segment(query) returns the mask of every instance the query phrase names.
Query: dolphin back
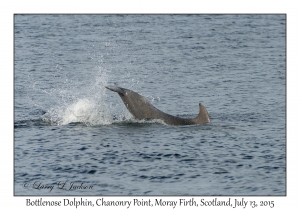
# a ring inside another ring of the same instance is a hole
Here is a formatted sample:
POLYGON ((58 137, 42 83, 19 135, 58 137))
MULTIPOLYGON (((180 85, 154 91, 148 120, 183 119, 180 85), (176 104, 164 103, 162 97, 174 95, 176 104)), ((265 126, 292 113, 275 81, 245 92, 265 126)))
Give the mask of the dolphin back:
POLYGON ((210 118, 206 109, 201 103, 199 105, 200 111, 197 117, 192 119, 186 119, 174 116, 168 114, 163 112, 152 105, 146 98, 139 94, 131 90, 119 87, 112 87, 110 86, 105 88, 118 93, 124 103, 126 107, 133 116, 138 119, 159 119, 163 120, 166 124, 171 125, 184 125, 201 124, 210 122, 210 118))

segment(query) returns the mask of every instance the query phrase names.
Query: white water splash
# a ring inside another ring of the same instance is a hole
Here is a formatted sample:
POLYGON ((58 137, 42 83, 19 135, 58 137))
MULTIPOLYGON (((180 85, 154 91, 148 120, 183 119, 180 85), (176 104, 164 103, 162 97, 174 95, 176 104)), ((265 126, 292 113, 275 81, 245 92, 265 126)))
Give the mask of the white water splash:
POLYGON ((83 98, 84 99, 79 99, 73 103, 69 105, 59 107, 59 106, 52 108, 45 114, 43 119, 49 122, 53 125, 65 125, 71 123, 83 123, 89 126, 100 125, 104 125, 111 124, 113 121, 110 112, 108 108, 105 104, 98 101, 95 101, 91 99, 83 98))
POLYGON ((54 88, 54 92, 44 93, 50 96, 48 97, 54 99, 55 104, 53 104, 43 117, 43 120, 47 121, 52 125, 65 125, 71 123, 83 123, 88 126, 103 125, 111 124, 113 121, 109 105, 106 100, 107 99, 105 86, 107 85, 108 78, 109 74, 108 70, 104 69, 100 67, 97 67, 98 69, 94 77, 89 80, 90 81, 84 80, 80 81, 78 80, 73 81, 70 79, 61 87, 54 88))
POLYGON ((79 99, 78 101, 71 105, 67 107, 62 116, 62 119, 61 124, 63 125, 68 124, 72 122, 79 122, 83 123, 87 125, 103 125, 110 124, 112 123, 112 119, 110 114, 107 110, 105 106, 102 106, 94 102, 87 99, 79 99))

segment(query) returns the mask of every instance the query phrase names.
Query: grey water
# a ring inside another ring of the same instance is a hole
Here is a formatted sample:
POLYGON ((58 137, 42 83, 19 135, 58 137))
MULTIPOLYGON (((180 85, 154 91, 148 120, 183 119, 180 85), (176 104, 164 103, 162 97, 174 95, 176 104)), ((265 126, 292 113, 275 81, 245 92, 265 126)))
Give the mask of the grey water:
POLYGON ((265 15, 79 15, 28 15, 15 14, 14 19, 14 195, 200 195, 244 195, 286 195, 286 16, 281 14, 265 15), (135 91, 144 96, 157 108, 169 114, 190 118, 197 116, 200 103, 205 104, 212 122, 202 125, 182 126, 169 126, 158 120, 134 120, 117 94, 106 89, 106 85, 115 85, 135 91))

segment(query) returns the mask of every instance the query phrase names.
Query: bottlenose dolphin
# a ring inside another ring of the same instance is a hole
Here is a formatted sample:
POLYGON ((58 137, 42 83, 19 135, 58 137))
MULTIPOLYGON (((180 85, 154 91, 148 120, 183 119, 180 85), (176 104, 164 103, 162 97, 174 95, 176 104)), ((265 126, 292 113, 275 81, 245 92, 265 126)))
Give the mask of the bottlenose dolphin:
POLYGON ((197 117, 192 119, 186 119, 170 115, 163 112, 156 108, 152 105, 150 103, 146 98, 139 94, 131 90, 115 86, 116 87, 106 86, 106 88, 112 91, 117 92, 123 101, 125 105, 129 111, 135 118, 140 120, 143 119, 159 119, 163 120, 166 124, 171 125, 184 125, 201 124, 211 122, 207 111, 205 107, 200 103, 199 104, 200 111, 197 117))

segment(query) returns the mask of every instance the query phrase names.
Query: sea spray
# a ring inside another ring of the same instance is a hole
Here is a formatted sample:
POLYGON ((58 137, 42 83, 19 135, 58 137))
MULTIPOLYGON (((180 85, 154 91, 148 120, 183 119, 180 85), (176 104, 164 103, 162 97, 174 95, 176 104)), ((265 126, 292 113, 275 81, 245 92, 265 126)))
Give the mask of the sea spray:
POLYGON ((121 123, 134 120, 122 102, 117 98, 108 93, 104 87, 108 85, 109 81, 116 82, 121 81, 123 85, 124 83, 131 88, 140 82, 143 82, 132 77, 130 70, 122 68, 122 66, 110 66, 104 62, 105 58, 103 52, 94 52, 91 56, 91 60, 96 65, 92 68, 80 71, 71 71, 57 64, 50 75, 51 79, 48 80, 51 81, 50 88, 45 88, 45 82, 40 80, 40 78, 35 78, 34 75, 28 75, 28 79, 30 80, 29 87, 33 92, 39 92, 39 94, 47 95, 49 100, 37 101, 33 97, 28 97, 33 112, 38 108, 47 112, 41 117, 43 121, 51 125, 66 125, 72 123, 81 123, 90 126, 106 125, 114 123, 121 123), (112 69, 120 67, 124 73, 117 75, 112 75, 112 69))
POLYGON ((82 123, 88 126, 103 125, 112 124, 112 118, 109 106, 109 103, 106 102, 106 95, 104 91, 104 86, 103 81, 99 81, 100 79, 96 77, 96 82, 92 84, 88 84, 84 87, 80 87, 75 86, 71 91, 68 90, 68 99, 67 101, 65 95, 66 90, 57 92, 64 94, 59 94, 55 97, 61 99, 55 101, 56 104, 49 109, 43 117, 44 120, 49 121, 53 125, 65 125, 71 123, 77 122, 82 123), (76 87, 79 90, 75 90, 76 87))

